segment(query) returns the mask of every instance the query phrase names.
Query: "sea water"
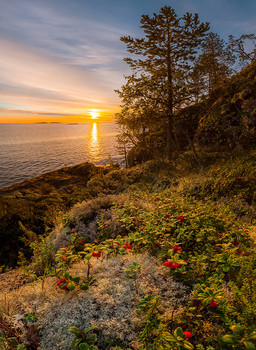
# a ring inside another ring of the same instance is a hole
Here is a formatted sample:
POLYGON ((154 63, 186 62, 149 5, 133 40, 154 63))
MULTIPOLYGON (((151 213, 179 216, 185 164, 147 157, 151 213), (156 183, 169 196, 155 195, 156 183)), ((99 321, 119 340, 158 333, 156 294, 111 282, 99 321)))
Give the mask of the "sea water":
POLYGON ((117 126, 113 123, 99 123, 93 122, 91 123, 76 124, 54 123, 30 124, 0 124, 0 188, 19 182, 65 166, 69 166, 88 161, 97 165, 110 163, 110 161, 119 162, 123 161, 117 149, 117 126))

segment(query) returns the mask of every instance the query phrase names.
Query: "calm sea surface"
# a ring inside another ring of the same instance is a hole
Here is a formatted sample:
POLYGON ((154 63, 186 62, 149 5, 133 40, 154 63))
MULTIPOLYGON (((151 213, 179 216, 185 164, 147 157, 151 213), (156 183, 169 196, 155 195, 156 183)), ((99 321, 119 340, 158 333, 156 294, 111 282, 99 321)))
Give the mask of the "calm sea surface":
POLYGON ((45 172, 55 170, 64 166, 68 166, 73 165, 87 161, 97 164, 106 164, 110 162, 109 155, 112 160, 120 163, 121 158, 116 149, 117 141, 116 143, 117 128, 114 123, 86 123, 84 124, 0 124, 0 188, 19 182, 27 178, 31 178, 40 175, 45 172))

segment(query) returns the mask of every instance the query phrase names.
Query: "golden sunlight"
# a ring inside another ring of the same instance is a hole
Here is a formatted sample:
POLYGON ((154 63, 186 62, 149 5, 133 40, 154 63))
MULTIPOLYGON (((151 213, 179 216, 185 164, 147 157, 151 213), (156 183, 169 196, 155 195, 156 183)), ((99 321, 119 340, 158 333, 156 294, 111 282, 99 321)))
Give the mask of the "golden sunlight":
POLYGON ((96 112, 98 111, 94 109, 89 112, 91 113, 89 113, 92 119, 97 119, 99 117, 100 113, 98 112, 96 112))
POLYGON ((88 143, 88 153, 90 161, 96 162, 99 161, 100 157, 101 150, 100 137, 98 129, 98 124, 97 122, 93 122, 91 125, 90 133, 88 143))

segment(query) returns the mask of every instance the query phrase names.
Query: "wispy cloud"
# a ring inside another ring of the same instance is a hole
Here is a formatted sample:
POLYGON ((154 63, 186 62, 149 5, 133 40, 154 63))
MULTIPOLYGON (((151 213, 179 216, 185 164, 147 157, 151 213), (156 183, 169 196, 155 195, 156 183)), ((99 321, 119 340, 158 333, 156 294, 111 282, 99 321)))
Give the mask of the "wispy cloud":
POLYGON ((201 21, 211 21, 211 30, 225 36, 232 34, 238 36, 244 33, 256 32, 256 4, 255 0, 182 0, 177 1, 169 0, 95 0, 91 2, 84 0, 0 0, 0 45, 1 49, 0 60, 0 105, 2 109, 0 117, 9 110, 21 110, 40 113, 77 114, 85 113, 89 109, 96 108, 109 111, 109 115, 116 109, 120 102, 114 90, 120 88, 124 81, 123 75, 129 75, 129 69, 122 59, 127 56, 125 45, 119 40, 120 36, 127 35, 140 37, 144 34, 139 28, 139 21, 143 13, 151 15, 165 5, 173 6, 179 15, 183 15, 186 11, 193 12, 198 12, 201 21))
POLYGON ((78 16, 67 15, 53 7, 47 2, 37 2, 12 0, 4 3, 5 11, 0 13, 0 31, 2 35, 0 39, 1 50, 0 61, 0 96, 2 103, 11 105, 22 106, 28 110, 36 108, 40 111, 44 110, 56 113, 64 111, 81 113, 91 108, 110 109, 118 106, 119 100, 114 90, 122 84, 124 72, 127 68, 122 61, 121 44, 118 39, 122 33, 111 25, 101 24, 89 19, 84 20, 78 16))
POLYGON ((88 108, 101 108, 105 106, 116 106, 119 100, 112 90, 118 78, 118 73, 105 71, 102 74, 100 71, 91 69, 85 70, 70 64, 61 62, 55 57, 50 57, 27 46, 5 39, 0 39, 0 44, 2 51, 0 58, 0 92, 1 100, 5 102, 12 103, 38 105, 39 110, 46 108, 56 112, 58 108, 60 113, 63 108, 85 110, 88 108))

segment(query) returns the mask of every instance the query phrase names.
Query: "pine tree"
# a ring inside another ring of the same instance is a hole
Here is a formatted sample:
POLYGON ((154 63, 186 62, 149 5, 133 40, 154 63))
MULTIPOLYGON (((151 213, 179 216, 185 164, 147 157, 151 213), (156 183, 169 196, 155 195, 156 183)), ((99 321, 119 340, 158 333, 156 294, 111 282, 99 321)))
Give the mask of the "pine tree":
POLYGON ((136 109, 142 100, 148 105, 157 106, 164 121, 164 129, 166 133, 166 158, 171 161, 172 149, 175 144, 175 136, 174 113, 182 107, 188 98, 185 83, 185 78, 190 68, 190 64, 195 58, 197 49, 209 28, 209 23, 200 23, 198 15, 187 13, 179 19, 173 8, 166 6, 161 8, 159 14, 154 13, 152 19, 147 15, 142 15, 141 22, 141 26, 145 34, 144 38, 121 37, 121 40, 127 45, 127 49, 129 53, 140 56, 140 58, 127 58, 123 59, 130 65, 135 74, 128 78, 128 82, 122 87, 122 91, 118 91, 120 96, 123 100, 121 115, 125 118, 126 101, 125 100, 126 94, 130 94, 128 91, 131 86, 133 87, 133 93, 131 93, 129 102, 133 97, 136 101, 135 105, 136 109))
POLYGON ((209 33, 206 37, 202 45, 202 52, 195 63, 194 70, 198 74, 204 79, 204 88, 205 92, 210 93, 230 76, 232 72, 231 66, 235 63, 235 58, 231 51, 226 44, 223 39, 221 39, 219 35, 215 33, 209 33))
POLYGON ((239 39, 235 39, 233 35, 229 35, 229 47, 238 58, 243 65, 246 64, 251 63, 251 62, 256 60, 256 35, 254 34, 242 34, 239 39))

